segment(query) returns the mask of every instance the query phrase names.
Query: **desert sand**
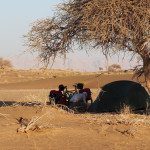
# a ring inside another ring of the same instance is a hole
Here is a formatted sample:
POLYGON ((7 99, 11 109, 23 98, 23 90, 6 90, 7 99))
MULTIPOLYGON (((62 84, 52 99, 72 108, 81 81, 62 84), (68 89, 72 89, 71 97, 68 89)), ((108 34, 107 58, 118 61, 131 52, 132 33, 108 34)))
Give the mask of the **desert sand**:
POLYGON ((95 100, 102 86, 110 82, 118 80, 132 80, 132 74, 115 74, 111 75, 97 74, 97 73, 91 75, 87 74, 75 76, 48 77, 41 79, 34 79, 29 81, 19 80, 19 82, 15 81, 0 84, 0 149, 3 150, 62 150, 75 150, 79 149, 100 150, 150 150, 150 116, 143 114, 135 114, 131 112, 109 113, 93 114, 89 113, 79 114, 75 114, 70 110, 69 112, 57 107, 46 105, 50 89, 57 89, 58 85, 61 84, 67 85, 69 89, 73 89, 72 85, 78 82, 84 82, 85 87, 91 88, 93 100, 94 98, 95 100))

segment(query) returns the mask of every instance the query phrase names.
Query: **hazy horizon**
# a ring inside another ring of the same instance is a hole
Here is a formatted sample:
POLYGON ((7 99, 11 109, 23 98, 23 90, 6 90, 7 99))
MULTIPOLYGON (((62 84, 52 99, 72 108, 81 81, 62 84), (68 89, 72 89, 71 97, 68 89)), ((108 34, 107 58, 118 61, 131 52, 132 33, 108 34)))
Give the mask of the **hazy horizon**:
MULTIPOLYGON (((92 72, 94 72, 99 71, 99 67, 102 67, 104 71, 105 69, 106 71, 107 63, 106 57, 97 53, 96 54, 88 55, 90 56, 83 55, 77 54, 79 55, 72 55, 68 56, 68 54, 65 61, 64 58, 57 57, 52 67, 52 69, 60 69, 65 70, 71 68, 69 69, 73 69, 77 71, 92 72)), ((39 61, 36 56, 32 55, 21 55, 19 56, 9 57, 5 57, 5 59, 7 59, 11 61, 15 69, 38 69, 43 67, 43 63, 39 63, 39 61)), ((124 70, 131 69, 135 66, 136 62, 136 59, 130 62, 130 58, 127 58, 127 55, 124 59, 116 56, 114 56, 108 58, 108 66, 112 65, 113 64, 119 64, 122 68, 124 70)), ((48 67, 49 68, 51 68, 52 61, 48 67)))

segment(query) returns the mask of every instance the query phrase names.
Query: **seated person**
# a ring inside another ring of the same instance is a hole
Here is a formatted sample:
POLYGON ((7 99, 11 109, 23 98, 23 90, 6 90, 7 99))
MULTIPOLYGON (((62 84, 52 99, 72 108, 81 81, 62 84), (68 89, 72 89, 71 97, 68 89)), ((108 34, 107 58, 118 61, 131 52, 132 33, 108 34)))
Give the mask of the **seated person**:
POLYGON ((79 106, 83 106, 87 107, 86 99, 87 93, 85 92, 81 93, 78 93, 73 95, 72 98, 71 97, 69 104, 70 102, 70 107, 79 106))

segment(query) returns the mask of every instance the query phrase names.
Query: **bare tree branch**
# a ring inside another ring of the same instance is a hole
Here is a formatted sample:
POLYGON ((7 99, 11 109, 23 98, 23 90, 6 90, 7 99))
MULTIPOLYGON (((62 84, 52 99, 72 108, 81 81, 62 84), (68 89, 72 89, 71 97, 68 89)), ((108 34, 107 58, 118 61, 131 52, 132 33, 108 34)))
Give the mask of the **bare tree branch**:
POLYGON ((150 65, 149 52, 150 30, 150 0, 69 0, 59 5, 54 17, 45 19, 40 21, 39 20, 34 23, 31 30, 29 32, 25 37, 27 40, 27 45, 29 46, 29 50, 33 52, 37 51, 42 61, 48 64, 50 59, 54 61, 56 56, 61 56, 73 50, 73 45, 78 44, 81 49, 85 46, 89 45, 91 49, 94 48, 102 48, 102 53, 106 56, 116 52, 117 53, 120 51, 126 52, 129 51, 134 53, 132 54, 139 54, 143 61, 143 72, 145 76, 146 81, 150 92, 150 65), (116 50, 112 51, 113 47, 116 50))

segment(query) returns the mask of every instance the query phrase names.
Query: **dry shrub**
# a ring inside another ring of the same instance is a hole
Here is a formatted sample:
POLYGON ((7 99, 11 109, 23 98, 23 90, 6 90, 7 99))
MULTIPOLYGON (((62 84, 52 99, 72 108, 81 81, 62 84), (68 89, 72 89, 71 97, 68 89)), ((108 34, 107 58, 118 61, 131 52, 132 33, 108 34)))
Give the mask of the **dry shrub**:
POLYGON ((132 112, 131 108, 130 107, 130 106, 123 104, 123 108, 120 110, 120 114, 131 114, 132 112))
POLYGON ((21 127, 17 129, 17 132, 21 132, 26 133, 29 131, 32 131, 43 128, 45 126, 41 125, 43 124, 41 121, 44 116, 49 115, 50 117, 50 111, 47 112, 41 116, 32 117, 32 118, 33 119, 29 120, 25 118, 20 117, 18 120, 18 124, 19 123, 21 127))
POLYGON ((22 101, 29 102, 35 102, 43 104, 41 105, 46 105, 46 103, 48 100, 49 102, 47 93, 45 93, 45 90, 39 90, 37 94, 37 91, 36 93, 32 93, 32 92, 27 94, 21 98, 22 101))
POLYGON ((54 126, 51 122, 51 120, 55 119, 57 116, 58 115, 62 114, 67 115, 65 114, 70 114, 74 113, 74 112, 70 110, 69 112, 69 108, 66 107, 68 106, 56 105, 55 106, 48 108, 48 111, 46 107, 44 107, 44 108, 41 113, 42 113, 41 115, 32 117, 33 118, 29 119, 21 117, 18 119, 17 120, 19 125, 20 123, 20 127, 18 129, 17 127, 17 132, 26 133, 30 132, 31 131, 40 131, 44 129, 46 129, 53 128, 54 126), (45 111, 46 109, 46 113, 45 111))
POLYGON ((129 125, 135 126, 139 125, 144 124, 150 125, 150 116, 135 114, 130 113, 126 114, 124 113, 116 114, 108 113, 94 114, 90 114, 89 113, 81 115, 83 119, 84 118, 87 121, 93 123, 91 122, 96 122, 97 124, 104 125, 106 124, 111 125, 116 125, 120 124, 129 125))
POLYGON ((24 77, 22 75, 18 73, 17 75, 16 73, 16 77, 20 78, 24 77))

